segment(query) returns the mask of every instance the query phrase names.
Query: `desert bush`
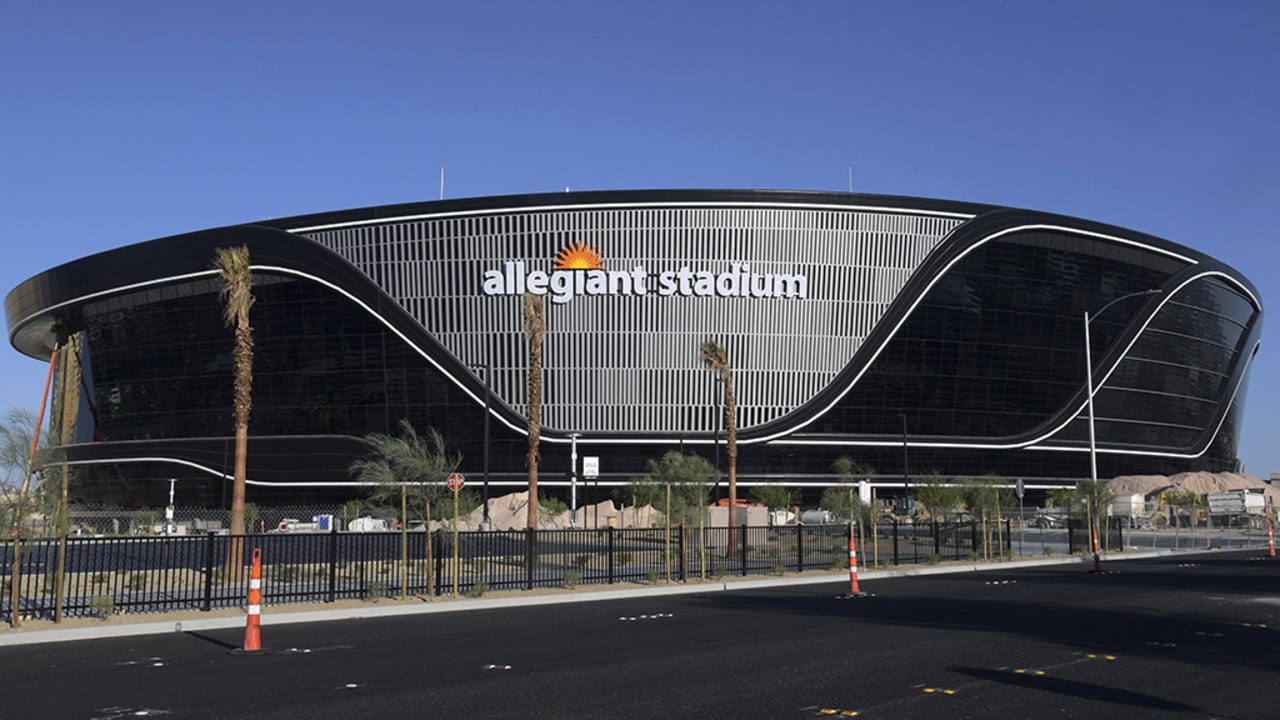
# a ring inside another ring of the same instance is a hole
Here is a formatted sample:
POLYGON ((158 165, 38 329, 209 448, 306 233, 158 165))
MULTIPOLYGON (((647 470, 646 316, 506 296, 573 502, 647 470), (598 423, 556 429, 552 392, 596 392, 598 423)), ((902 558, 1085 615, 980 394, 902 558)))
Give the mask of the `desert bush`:
POLYGON ((100 620, 105 621, 110 615, 114 614, 115 609, 113 600, 110 596, 102 595, 92 597, 89 606, 90 612, 92 616, 96 617, 100 620))

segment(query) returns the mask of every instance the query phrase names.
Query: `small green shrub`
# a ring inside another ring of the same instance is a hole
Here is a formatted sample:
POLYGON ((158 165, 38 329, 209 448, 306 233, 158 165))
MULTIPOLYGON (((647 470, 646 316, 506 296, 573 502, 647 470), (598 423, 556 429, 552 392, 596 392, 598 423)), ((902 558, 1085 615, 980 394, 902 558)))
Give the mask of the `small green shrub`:
POLYGON ((713 578, 718 581, 723 579, 727 572, 727 568, 723 565, 716 565, 713 570, 713 578))
POLYGON ((646 581, 650 584, 656 584, 659 577, 659 573, 654 570, 648 570, 645 574, 646 581))
POLYGON ((91 615, 98 618, 99 620, 104 621, 115 612, 113 599, 110 596, 102 595, 92 597, 89 606, 91 615))
POLYGON ((580 583, 582 579, 582 573, 577 571, 569 570, 564 573, 564 583, 565 587, 572 589, 576 587, 578 583, 580 583))
POLYGON ((966 556, 970 562, 975 562, 979 560, 979 556, 978 552, 974 550, 969 550, 966 556))
POLYGON ((1047 557, 1054 554, 1053 549, 1049 546, 1042 546, 1042 554, 1047 557))
POLYGON ((369 602, 376 603, 387 595, 388 587, 386 583, 382 582, 372 582, 367 586, 366 598, 369 602))
POLYGON ((468 591, 467 596, 471 598, 481 598, 488 590, 487 582, 479 581, 474 583, 468 591))
POLYGON ((91 576, 91 583, 95 585, 99 585, 103 584, 107 581, 109 576, 105 573, 96 573, 91 576))
POLYGON ((773 571, 774 576, 784 576, 786 568, 780 564, 774 566, 773 571))
POLYGON ((932 553, 927 556, 927 563, 930 565, 936 565, 940 563, 941 559, 940 555, 936 553, 932 553))

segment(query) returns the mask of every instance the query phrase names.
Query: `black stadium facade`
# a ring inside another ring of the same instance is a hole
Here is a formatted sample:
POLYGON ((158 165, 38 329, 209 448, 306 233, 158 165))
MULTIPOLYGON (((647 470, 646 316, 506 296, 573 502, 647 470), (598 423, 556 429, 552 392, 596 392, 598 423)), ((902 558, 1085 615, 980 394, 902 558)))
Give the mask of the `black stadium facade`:
POLYGON ((65 447, 84 499, 153 503, 167 494, 169 477, 210 505, 223 502, 232 462, 232 334, 223 324, 213 261, 216 247, 248 246, 257 299, 251 315, 256 345, 248 469, 251 500, 266 504, 353 496, 346 467, 363 452, 362 435, 394 431, 400 419, 440 430, 471 481, 479 481, 487 454, 492 484, 515 490, 525 482, 528 350, 523 331, 523 294, 543 295, 546 310, 542 466, 543 484, 566 485, 572 455, 599 457, 599 491, 645 471, 645 460, 679 448, 723 462, 722 385, 698 360, 698 344, 714 337, 728 349, 739 403, 739 479, 814 488, 834 481, 832 462, 843 455, 875 468, 881 483, 901 485, 905 473, 1022 478, 1032 485, 1090 476, 1087 363, 1092 366, 1098 475, 1234 470, 1248 371, 1259 345, 1263 309, 1256 289, 1239 272, 1195 250, 1130 230, 1039 212, 956 202, 842 193, 677 190, 568 193, 440 201, 342 211, 207 230, 123 247, 56 267, 21 284, 5 299, 10 341, 21 353, 48 362, 54 345, 66 342, 79 382, 55 384, 54 393, 78 393, 74 443, 65 447))

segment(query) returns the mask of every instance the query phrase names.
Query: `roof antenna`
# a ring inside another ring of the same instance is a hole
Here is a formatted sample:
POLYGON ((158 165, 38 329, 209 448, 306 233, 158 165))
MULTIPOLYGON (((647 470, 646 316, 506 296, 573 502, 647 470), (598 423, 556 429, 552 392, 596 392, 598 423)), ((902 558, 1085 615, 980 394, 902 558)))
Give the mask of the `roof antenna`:
POLYGON ((445 173, 445 167, 442 163, 440 171, 440 184, 439 199, 443 200, 444 195, 445 173))

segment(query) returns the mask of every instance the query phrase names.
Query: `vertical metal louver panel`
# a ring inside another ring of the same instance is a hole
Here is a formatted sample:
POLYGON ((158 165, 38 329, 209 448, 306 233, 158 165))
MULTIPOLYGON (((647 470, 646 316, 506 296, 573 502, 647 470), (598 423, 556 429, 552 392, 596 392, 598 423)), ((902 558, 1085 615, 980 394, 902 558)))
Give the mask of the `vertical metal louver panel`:
POLYGON ((722 273, 738 262, 758 273, 804 275, 808 293, 806 298, 698 297, 643 295, 580 296, 560 305, 545 298, 548 330, 544 347, 545 391, 543 422, 547 427, 592 432, 712 432, 719 418, 687 409, 713 404, 719 392, 712 376, 697 360, 698 345, 707 338, 720 339, 730 351, 743 428, 779 419, 819 393, 845 367, 917 267, 962 219, 860 209, 685 206, 669 207, 573 208, 495 212, 481 216, 427 218, 352 229, 311 230, 305 235, 347 258, 381 286, 464 364, 493 363, 492 392, 520 412, 526 411, 525 378, 527 363, 520 296, 487 297, 480 291, 485 270, 502 270, 504 262, 523 262, 527 270, 551 270, 557 254, 570 243, 584 243, 602 256, 608 270, 648 269, 652 281, 658 272, 686 268, 722 273))

